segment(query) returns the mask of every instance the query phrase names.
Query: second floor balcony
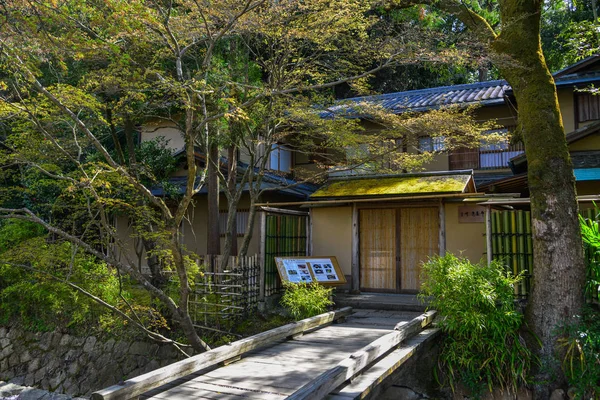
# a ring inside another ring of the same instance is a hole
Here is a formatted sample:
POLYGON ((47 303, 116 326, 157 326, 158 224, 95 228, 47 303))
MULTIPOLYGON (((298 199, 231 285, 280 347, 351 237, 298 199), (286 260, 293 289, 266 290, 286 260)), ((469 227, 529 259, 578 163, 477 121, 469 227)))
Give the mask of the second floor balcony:
POLYGON ((524 148, 522 143, 518 143, 513 145, 488 145, 477 148, 465 148, 452 151, 449 155, 449 170, 461 170, 466 169, 481 170, 508 169, 510 159, 524 153, 524 148))

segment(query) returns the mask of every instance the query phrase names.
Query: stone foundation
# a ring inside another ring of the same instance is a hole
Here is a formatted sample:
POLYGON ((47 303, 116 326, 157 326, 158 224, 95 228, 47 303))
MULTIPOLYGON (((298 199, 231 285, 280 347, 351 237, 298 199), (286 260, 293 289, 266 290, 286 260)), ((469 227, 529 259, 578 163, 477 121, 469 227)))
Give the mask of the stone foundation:
POLYGON ((154 342, 134 341, 126 341, 111 339, 100 341, 95 336, 77 337, 57 332, 36 333, 26 332, 16 328, 0 327, 0 380, 44 390, 66 394, 70 396, 87 396, 94 391, 180 360, 183 356, 170 345, 160 345, 154 342))

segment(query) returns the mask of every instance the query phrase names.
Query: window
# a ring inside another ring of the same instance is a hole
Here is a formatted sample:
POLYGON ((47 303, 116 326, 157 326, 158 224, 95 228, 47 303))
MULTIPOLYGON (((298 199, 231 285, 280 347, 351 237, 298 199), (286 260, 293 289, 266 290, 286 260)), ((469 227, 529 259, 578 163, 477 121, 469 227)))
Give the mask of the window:
POLYGON ((591 93, 578 93, 576 97, 577 105, 577 121, 582 122, 591 121, 600 119, 600 95, 596 95, 591 93))
POLYGON ((430 152, 434 151, 437 152, 442 151, 446 149, 445 142, 445 137, 440 136, 438 137, 419 137, 419 150, 423 152, 430 152))
MULTIPOLYGON (((236 214, 236 219, 237 229, 236 236, 244 236, 249 216, 249 210, 238 210, 236 214)), ((224 237, 226 235, 227 227, 228 211, 219 211, 219 226, 220 236, 224 237)))
POLYGON ((272 150, 271 148, 269 167, 272 170, 283 172, 291 172, 292 166, 292 153, 290 149, 283 145, 279 144, 272 144, 272 150))

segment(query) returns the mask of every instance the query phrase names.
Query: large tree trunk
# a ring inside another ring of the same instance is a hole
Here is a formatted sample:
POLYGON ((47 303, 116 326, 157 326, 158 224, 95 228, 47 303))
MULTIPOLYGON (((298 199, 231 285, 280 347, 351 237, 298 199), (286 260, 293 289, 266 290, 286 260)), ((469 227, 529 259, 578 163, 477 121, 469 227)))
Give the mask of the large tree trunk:
POLYGON ((564 384, 564 375, 560 368, 561 353, 557 341, 556 328, 571 321, 572 317, 580 312, 583 302, 583 289, 585 278, 585 270, 580 231, 577 216, 578 209, 573 171, 564 132, 554 81, 547 67, 542 53, 539 32, 541 2, 533 1, 501 0, 502 31, 491 46, 496 55, 496 65, 512 87, 517 101, 519 116, 519 125, 522 130, 528 164, 528 177, 531 200, 534 260, 532 289, 526 314, 526 321, 543 346, 538 351, 541 363, 536 378, 536 398, 548 398, 551 390, 564 384))

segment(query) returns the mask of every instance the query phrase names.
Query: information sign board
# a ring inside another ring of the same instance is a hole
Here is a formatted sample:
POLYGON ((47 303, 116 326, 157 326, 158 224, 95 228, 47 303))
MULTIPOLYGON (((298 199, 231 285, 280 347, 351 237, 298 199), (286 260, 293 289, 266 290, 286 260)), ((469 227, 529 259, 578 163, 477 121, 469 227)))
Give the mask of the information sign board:
POLYGON ((275 259, 280 277, 284 282, 297 283, 301 282, 310 283, 315 282, 326 285, 337 285, 346 283, 345 277, 339 266, 335 256, 326 257, 323 256, 319 257, 275 257, 275 259))

